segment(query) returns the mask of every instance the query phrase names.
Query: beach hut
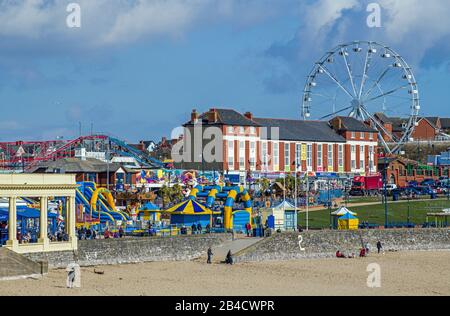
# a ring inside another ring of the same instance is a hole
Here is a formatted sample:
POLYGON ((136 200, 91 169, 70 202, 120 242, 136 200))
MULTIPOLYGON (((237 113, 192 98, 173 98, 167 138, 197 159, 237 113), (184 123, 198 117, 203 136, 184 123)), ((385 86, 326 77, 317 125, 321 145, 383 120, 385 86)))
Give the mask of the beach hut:
POLYGON ((349 212, 347 212, 347 213, 339 217, 338 222, 338 229, 341 230, 357 230, 358 228, 359 223, 359 219, 353 215, 349 212))
POLYGON ((270 228, 284 230, 295 230, 297 226, 297 213, 294 205, 287 201, 282 201, 281 203, 273 207, 269 208, 261 209, 263 223, 268 222, 270 228))
POLYGON ((358 214, 356 213, 351 211, 347 208, 343 206, 337 210, 331 213, 333 222, 332 223, 333 230, 334 229, 338 228, 338 221, 340 217, 345 215, 348 214, 355 216, 358 214))
POLYGON ((183 225, 187 227, 192 226, 192 224, 200 224, 204 227, 209 224, 211 225, 212 218, 213 214, 220 214, 220 212, 214 212, 202 204, 195 200, 189 199, 166 210, 163 212, 170 215, 170 221, 172 225, 177 225, 181 226, 183 225))
POLYGON ((161 211, 159 207, 153 203, 151 202, 147 202, 139 209, 138 216, 139 219, 145 221, 154 221, 152 222, 160 221, 160 217, 161 211))

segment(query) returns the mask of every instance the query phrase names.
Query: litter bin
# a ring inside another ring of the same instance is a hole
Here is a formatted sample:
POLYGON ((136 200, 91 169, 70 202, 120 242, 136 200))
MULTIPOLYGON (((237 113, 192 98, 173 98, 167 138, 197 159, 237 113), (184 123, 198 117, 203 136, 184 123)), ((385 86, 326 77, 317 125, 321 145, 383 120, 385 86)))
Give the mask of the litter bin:
POLYGON ((399 194, 394 192, 393 195, 393 201, 399 201, 399 194))

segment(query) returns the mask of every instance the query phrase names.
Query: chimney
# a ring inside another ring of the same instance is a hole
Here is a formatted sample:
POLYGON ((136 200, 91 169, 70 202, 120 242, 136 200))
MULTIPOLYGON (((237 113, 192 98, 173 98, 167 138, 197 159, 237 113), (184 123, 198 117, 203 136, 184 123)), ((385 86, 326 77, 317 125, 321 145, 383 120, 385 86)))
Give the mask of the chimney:
POLYGON ((198 122, 198 119, 199 117, 197 112, 196 109, 193 109, 191 115, 191 123, 195 123, 194 124, 198 122))
POLYGON ((253 120, 253 116, 251 112, 246 112, 244 115, 247 119, 252 120, 253 120))
POLYGON ((213 108, 212 110, 211 108, 208 114, 208 121, 214 123, 218 121, 218 115, 217 110, 213 108))

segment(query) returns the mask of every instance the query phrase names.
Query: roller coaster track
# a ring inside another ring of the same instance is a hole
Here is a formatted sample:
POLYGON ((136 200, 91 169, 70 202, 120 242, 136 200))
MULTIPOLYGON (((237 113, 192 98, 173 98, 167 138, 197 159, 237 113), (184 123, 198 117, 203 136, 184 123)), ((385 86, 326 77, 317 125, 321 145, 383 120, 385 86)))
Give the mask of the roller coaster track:
POLYGON ((109 142, 109 147, 111 151, 120 154, 125 154, 136 159, 139 164, 145 167, 164 168, 164 163, 137 149, 123 141, 117 138, 105 135, 93 135, 89 136, 83 136, 65 143, 58 148, 49 152, 49 146, 42 146, 40 152, 36 156, 29 158, 26 164, 25 170, 29 171, 38 166, 38 164, 42 162, 55 160, 61 158, 72 157, 72 151, 85 140, 100 140, 104 142, 109 142))

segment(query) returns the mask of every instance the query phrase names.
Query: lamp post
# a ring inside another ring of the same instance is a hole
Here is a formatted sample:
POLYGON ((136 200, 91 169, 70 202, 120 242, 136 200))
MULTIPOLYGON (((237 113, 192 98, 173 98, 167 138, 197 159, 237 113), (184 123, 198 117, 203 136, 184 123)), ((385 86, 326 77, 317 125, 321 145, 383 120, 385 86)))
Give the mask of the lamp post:
POLYGON ((327 180, 328 197, 328 209, 330 217, 330 229, 332 229, 332 211, 331 205, 332 201, 331 195, 330 184, 330 179, 327 180))
POLYGON ((385 228, 387 228, 388 224, 388 212, 387 193, 387 158, 385 154, 384 159, 384 177, 383 181, 384 189, 384 198, 385 216, 385 228))
POLYGON ((309 178, 308 171, 306 171, 306 231, 310 230, 309 229, 309 178))
POLYGON ((109 166, 110 158, 110 141, 108 141, 107 146, 107 154, 106 158, 107 166, 107 183, 107 188, 109 191, 110 181, 110 170, 109 166))
POLYGON ((410 220, 410 197, 408 193, 407 200, 407 224, 409 228, 410 220))

